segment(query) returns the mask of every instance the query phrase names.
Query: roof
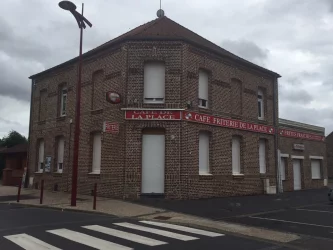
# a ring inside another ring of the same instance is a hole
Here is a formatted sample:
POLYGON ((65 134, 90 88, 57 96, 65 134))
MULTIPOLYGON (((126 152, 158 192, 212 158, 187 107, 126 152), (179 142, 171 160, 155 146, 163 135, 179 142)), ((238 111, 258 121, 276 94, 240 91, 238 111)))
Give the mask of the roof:
MULTIPOLYGON (((187 42, 211 51, 220 55, 231 59, 245 65, 277 77, 281 75, 257 65, 237 56, 213 43, 197 34, 184 27, 165 16, 163 16, 133 29, 83 54, 84 59, 96 53, 128 40, 179 40, 187 42)), ((76 57, 59 65, 29 77, 31 79, 41 75, 69 65, 77 61, 79 57, 76 57)))
POLYGON ((22 143, 24 144, 19 144, 9 148, 5 148, 4 150, 0 150, 0 154, 4 154, 17 153, 22 153, 27 152, 28 148, 28 143, 22 143))
POLYGON ((279 125, 286 126, 294 127, 297 128, 309 130, 320 133, 324 133, 325 135, 325 128, 323 127, 307 124, 299 122, 289 120, 285 119, 279 118, 279 125))

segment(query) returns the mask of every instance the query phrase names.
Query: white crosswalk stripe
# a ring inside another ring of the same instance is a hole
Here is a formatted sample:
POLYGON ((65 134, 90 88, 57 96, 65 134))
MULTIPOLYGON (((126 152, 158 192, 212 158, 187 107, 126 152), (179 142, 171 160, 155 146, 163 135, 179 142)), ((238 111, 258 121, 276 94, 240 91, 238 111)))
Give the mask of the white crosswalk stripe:
POLYGON ((180 234, 167 231, 158 229, 141 226, 130 223, 125 222, 123 223, 114 223, 114 225, 115 225, 127 228, 138 230, 145 232, 154 233, 152 234, 162 235, 162 236, 176 239, 184 241, 196 240, 198 238, 190 236, 180 234))
POLYGON ((139 221, 142 223, 166 228, 171 229, 173 229, 190 233, 212 237, 224 236, 224 234, 221 234, 208 231, 182 226, 171 224, 158 222, 152 221, 139 221))
MULTIPOLYGON (((224 236, 226 235, 195 228, 154 221, 148 221, 145 220, 138 222, 143 224, 125 222, 113 223, 110 227, 99 225, 84 225, 78 228, 78 231, 63 228, 45 231, 50 234, 48 238, 53 237, 61 237, 67 240, 96 249, 105 250, 129 250, 134 249, 127 246, 124 240, 128 242, 132 248, 135 243, 151 247, 169 244, 174 242, 163 241, 163 238, 159 239, 155 239, 154 235, 158 235, 164 237, 184 241, 198 240, 199 236, 206 237, 213 237, 224 236), (95 235, 99 234, 103 239, 89 235, 92 231, 95 235), (140 234, 150 233, 152 235, 140 235, 140 234), (106 236, 112 236, 112 239, 107 239, 106 236), (192 234, 198 235, 198 237, 192 236, 192 234), (122 239, 121 243, 116 243, 122 239)), ((39 239, 36 235, 32 236, 28 234, 22 233, 23 234, 18 234, 3 236, 5 239, 10 241, 25 250, 61 250, 61 243, 64 244, 64 242, 53 241, 56 246, 51 245, 44 239, 45 235, 39 239)), ((0 246, 2 241, 0 237, 0 246)))
POLYGON ((3 237, 11 241, 22 248, 26 250, 61 250, 61 249, 48 244, 38 239, 27 234, 26 234, 22 233, 24 234, 19 234, 7 236, 5 236, 3 237))
POLYGON ((122 231, 97 225, 90 225, 88 226, 83 226, 83 228, 103 233, 109 235, 124 239, 138 243, 150 246, 156 246, 166 244, 168 243, 161 241, 142 236, 135 234, 122 231))
POLYGON ((89 246, 96 249, 103 250, 128 250, 133 249, 122 245, 121 245, 108 241, 104 240, 85 234, 70 230, 66 229, 59 229, 55 230, 50 230, 46 232, 48 232, 70 240, 76 242, 89 246))

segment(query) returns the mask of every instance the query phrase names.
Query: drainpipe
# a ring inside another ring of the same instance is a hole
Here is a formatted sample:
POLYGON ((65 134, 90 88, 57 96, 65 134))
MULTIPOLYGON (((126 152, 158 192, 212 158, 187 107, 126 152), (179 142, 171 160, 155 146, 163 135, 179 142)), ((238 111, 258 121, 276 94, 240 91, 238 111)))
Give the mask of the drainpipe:
POLYGON ((280 187, 279 168, 278 149, 279 149, 278 136, 278 110, 277 112, 278 106, 278 78, 277 76, 274 80, 273 91, 273 124, 275 132, 274 135, 274 154, 275 160, 276 180, 276 192, 277 194, 281 192, 280 191, 279 185, 280 187))
POLYGON ((33 78, 31 81, 31 90, 30 107, 30 115, 29 119, 28 140, 27 160, 26 164, 27 170, 24 184, 24 188, 27 188, 29 184, 28 185, 30 175, 29 166, 30 157, 31 137, 31 131, 32 127, 31 123, 32 119, 32 111, 33 93, 35 81, 33 78))

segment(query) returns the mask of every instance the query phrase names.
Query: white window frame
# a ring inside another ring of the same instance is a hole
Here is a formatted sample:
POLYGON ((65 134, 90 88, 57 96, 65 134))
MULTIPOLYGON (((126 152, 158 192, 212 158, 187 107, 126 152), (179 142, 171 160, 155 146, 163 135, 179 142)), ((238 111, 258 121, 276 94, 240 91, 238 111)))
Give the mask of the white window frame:
POLYGON ((45 143, 43 139, 41 139, 40 141, 39 139, 39 144, 38 159, 38 163, 37 172, 43 172, 44 170, 44 157, 45 147, 45 143))
POLYGON ((61 116, 66 116, 67 100, 67 88, 65 87, 64 86, 61 90, 61 98, 60 103, 61 101, 60 108, 60 116, 63 117, 61 116))
POLYGON ((259 139, 259 166, 260 174, 266 174, 267 170, 266 161, 266 140, 264 139, 259 139))
POLYGON ((57 150, 58 148, 57 155, 57 171, 58 173, 62 173, 63 171, 64 152, 65 142, 64 137, 60 137, 58 140, 58 145, 57 150))
POLYGON ((259 120, 263 120, 264 118, 264 110, 265 112, 264 105, 264 94, 262 90, 260 89, 258 89, 258 118, 259 120))
POLYGON ((199 74, 198 91, 198 105, 200 108, 204 108, 207 109, 208 107, 209 102, 208 100, 209 96, 208 91, 209 93, 209 76, 207 72, 203 70, 199 70, 199 74))
POLYGON ((102 146, 101 133, 94 133, 93 136, 93 144, 92 164, 92 169, 91 174, 100 174, 101 166, 101 154, 102 146))
POLYGON ((232 139, 232 174, 235 175, 240 175, 241 173, 241 138, 237 136, 233 136, 232 139))
POLYGON ((322 179, 321 167, 322 165, 322 160, 318 159, 311 159, 311 176, 313 180, 318 180, 322 179), (319 171, 316 171, 316 169, 314 169, 313 162, 319 162, 319 171))
POLYGON ((208 132, 205 132, 203 131, 199 133, 199 175, 210 175, 209 156, 210 158, 210 136, 208 132))
POLYGON ((165 63, 161 62, 155 62, 146 62, 144 66, 144 103, 153 104, 163 104, 165 101, 165 63))

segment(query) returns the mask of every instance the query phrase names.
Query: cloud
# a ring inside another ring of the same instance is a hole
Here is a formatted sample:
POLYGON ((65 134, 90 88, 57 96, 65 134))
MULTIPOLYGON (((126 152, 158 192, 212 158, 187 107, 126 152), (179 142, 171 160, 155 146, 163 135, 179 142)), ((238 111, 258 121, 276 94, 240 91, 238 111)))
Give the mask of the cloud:
POLYGON ((289 102, 297 105, 298 104, 304 105, 306 104, 310 104, 314 99, 306 90, 302 89, 295 89, 287 90, 281 89, 279 95, 279 101, 284 102, 289 102))
POLYGON ((269 50, 260 48, 260 47, 253 42, 251 41, 245 40, 241 39, 243 40, 224 40, 222 43, 222 47, 239 56, 252 62, 258 64, 262 66, 264 65, 269 53, 269 50))
MULTIPOLYGON (((204 2, 200 0, 163 0, 162 6, 167 16, 184 26, 235 54, 283 75, 279 80, 280 92, 280 117, 327 127, 327 131, 333 130, 333 118, 331 101, 333 97, 333 79, 332 75, 333 61, 333 2, 329 0, 280 0, 278 5, 275 0, 208 0, 204 2)), ((59 64, 78 55, 79 30, 73 16, 58 7, 58 0, 2 0, 0 14, 0 114, 5 121, 0 121, 0 135, 14 128, 27 136, 29 118, 30 83, 29 76, 59 64), (11 124, 6 121, 15 122, 11 124)), ((84 30, 83 49, 87 51, 131 29, 156 18, 156 12, 159 7, 159 1, 133 0, 114 1, 104 0, 85 0, 85 15, 92 23, 94 27, 84 30)))

